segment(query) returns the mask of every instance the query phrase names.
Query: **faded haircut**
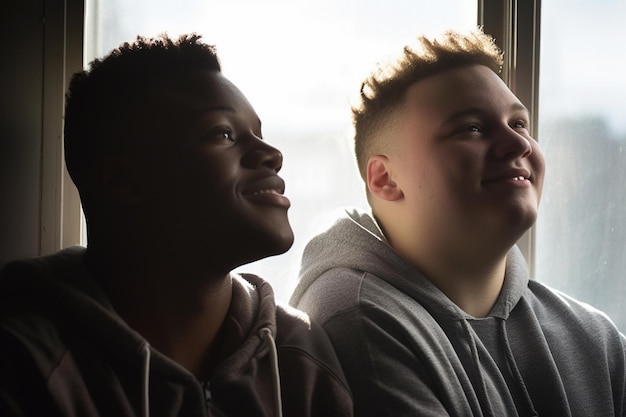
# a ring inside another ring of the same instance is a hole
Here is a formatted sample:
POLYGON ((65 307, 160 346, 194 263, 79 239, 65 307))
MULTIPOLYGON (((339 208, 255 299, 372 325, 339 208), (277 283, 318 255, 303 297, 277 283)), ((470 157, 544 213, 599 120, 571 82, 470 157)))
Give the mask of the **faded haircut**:
POLYGON ((415 83, 430 76, 461 66, 477 64, 487 66, 496 73, 500 73, 503 65, 502 53, 491 36, 484 33, 479 29, 465 33, 446 31, 440 36, 433 38, 419 36, 415 45, 406 45, 399 58, 382 64, 362 82, 360 90, 360 102, 352 108, 353 120, 355 132, 354 141, 356 158, 361 177, 366 180, 366 169, 369 158, 379 152, 380 146, 379 139, 380 131, 390 123, 390 119, 402 103, 408 88, 415 83))

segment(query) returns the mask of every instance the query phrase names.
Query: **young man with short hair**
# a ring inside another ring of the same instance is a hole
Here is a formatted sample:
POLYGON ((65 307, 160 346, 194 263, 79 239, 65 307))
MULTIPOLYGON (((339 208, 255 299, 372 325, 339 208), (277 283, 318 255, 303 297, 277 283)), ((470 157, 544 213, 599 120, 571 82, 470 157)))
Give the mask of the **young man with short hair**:
POLYGON ((625 338, 604 314, 530 279, 525 260, 514 243, 535 223, 544 177, 544 159, 538 143, 530 135, 530 117, 525 107, 498 76, 502 62, 501 54, 491 37, 479 31, 466 34, 448 32, 436 39, 420 37, 417 47, 405 47, 402 58, 374 73, 362 84, 360 105, 354 109, 356 159, 366 187, 371 212, 349 211, 326 231, 313 239, 304 250, 300 281, 290 302, 324 325, 336 349, 354 395, 356 416, 618 416, 626 414, 625 338))
POLYGON ((352 398, 328 337, 301 312, 276 305, 270 285, 257 276, 229 272, 237 266, 289 250, 294 237, 286 214, 291 203, 284 194, 284 181, 277 175, 282 165, 282 154, 263 140, 259 117, 240 90, 222 75, 215 49, 201 42, 198 35, 188 35, 174 41, 166 36, 126 43, 73 78, 68 92, 65 121, 65 151, 68 170, 79 191, 87 222, 88 248, 69 248, 53 255, 9 264, 0 277, 0 415, 7 416, 320 416, 352 416, 352 398))

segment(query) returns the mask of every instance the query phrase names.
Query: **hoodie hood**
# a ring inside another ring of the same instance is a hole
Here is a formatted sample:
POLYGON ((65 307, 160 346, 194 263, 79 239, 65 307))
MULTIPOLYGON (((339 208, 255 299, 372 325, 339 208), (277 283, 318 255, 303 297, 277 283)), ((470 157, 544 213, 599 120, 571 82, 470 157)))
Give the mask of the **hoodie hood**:
POLYGON ((4 305, 5 311, 14 308, 25 310, 32 309, 46 311, 61 321, 67 321, 72 326, 80 329, 98 342, 103 344, 114 356, 125 357, 129 354, 142 356, 142 352, 147 343, 143 337, 128 327, 124 321, 118 316, 107 298, 86 268, 85 259, 86 249, 82 247, 73 247, 61 251, 56 254, 12 263, 6 267, 0 280, 0 305, 4 305))
MULTIPOLYGON (((387 242, 376 222, 370 213, 356 209, 346 209, 329 228, 311 240, 305 247, 300 275, 300 281, 290 301, 291 305, 297 305, 309 286, 320 276, 328 270, 345 267, 370 273, 382 279, 413 298, 434 314, 448 320, 469 319, 473 318, 458 307, 442 292, 418 270, 397 253, 387 242)), ((523 295, 529 281, 526 263, 518 247, 513 247, 507 256, 506 277, 501 294, 489 316, 507 319, 511 311, 523 295)))

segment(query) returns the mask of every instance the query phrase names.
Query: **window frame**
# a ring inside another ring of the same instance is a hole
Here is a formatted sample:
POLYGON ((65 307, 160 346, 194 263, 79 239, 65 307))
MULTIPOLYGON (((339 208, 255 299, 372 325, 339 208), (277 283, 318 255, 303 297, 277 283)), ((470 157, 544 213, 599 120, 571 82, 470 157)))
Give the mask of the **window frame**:
POLYGON ((81 233, 81 209, 79 195, 65 168, 63 153, 63 118, 65 102, 65 93, 72 75, 83 68, 84 13, 85 9, 84 0, 70 0, 58 1, 44 0, 44 69, 42 110, 43 114, 42 141, 41 215, 40 226, 40 255, 53 253, 63 248, 79 244, 81 233))
MULTIPOLYGON (((541 0, 478 0, 478 25, 483 26, 485 32, 494 36, 498 45, 504 53, 504 63, 502 71, 502 78, 512 91, 528 108, 531 120, 531 134, 534 138, 538 138, 539 124, 539 74, 541 7, 541 0)), ((535 225, 518 240, 518 245, 527 261, 532 277, 535 271, 535 225)))

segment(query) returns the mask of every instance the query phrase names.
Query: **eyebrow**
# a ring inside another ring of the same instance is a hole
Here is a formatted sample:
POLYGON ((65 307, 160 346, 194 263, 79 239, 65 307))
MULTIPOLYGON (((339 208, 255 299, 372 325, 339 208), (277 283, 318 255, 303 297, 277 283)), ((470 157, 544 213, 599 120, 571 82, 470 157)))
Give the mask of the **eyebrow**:
POLYGON ((205 113, 214 111, 221 112, 235 113, 235 109, 231 107, 227 106, 216 105, 214 106, 209 106, 203 107, 197 111, 194 115, 195 117, 199 117, 205 113))
POLYGON ((523 111, 529 114, 530 114, 529 110, 523 104, 519 103, 515 103, 508 109, 515 111, 523 111))
POLYGON ((234 108, 227 106, 217 105, 212 106, 204 106, 196 110, 189 113, 192 121, 196 121, 202 118, 206 113, 215 112, 223 112, 231 114, 235 114, 236 113, 234 108))
MULTIPOLYGON (((454 113, 448 117, 443 121, 442 125, 448 124, 456 119, 469 115, 484 113, 483 109, 474 107, 473 108, 465 109, 454 113)), ((528 110, 523 104, 519 103, 513 103, 509 108, 510 111, 521 111, 531 114, 528 110)))
MULTIPOLYGON (((208 112, 226 112, 232 114, 236 114, 236 110, 233 108, 229 106, 216 105, 214 106, 208 106, 204 107, 194 114, 194 118, 197 119, 201 117, 204 114, 208 112)), ((260 119, 259 118, 255 119, 257 120, 259 127, 260 128, 262 124, 260 119)))

